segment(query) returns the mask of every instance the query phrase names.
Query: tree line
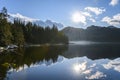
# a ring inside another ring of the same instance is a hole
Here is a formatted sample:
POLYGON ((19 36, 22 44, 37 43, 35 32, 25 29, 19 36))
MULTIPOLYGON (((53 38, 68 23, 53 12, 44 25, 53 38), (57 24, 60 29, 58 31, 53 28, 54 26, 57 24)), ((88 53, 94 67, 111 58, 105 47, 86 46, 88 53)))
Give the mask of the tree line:
POLYGON ((14 19, 13 24, 12 22, 8 22, 9 14, 8 16, 7 10, 4 6, 0 13, 0 46, 5 46, 11 44, 21 45, 26 44, 38 44, 53 43, 68 43, 68 38, 60 31, 58 31, 57 26, 53 25, 53 26, 51 29, 49 26, 44 28, 44 27, 34 24, 33 24, 30 22, 27 23, 18 19, 14 19))

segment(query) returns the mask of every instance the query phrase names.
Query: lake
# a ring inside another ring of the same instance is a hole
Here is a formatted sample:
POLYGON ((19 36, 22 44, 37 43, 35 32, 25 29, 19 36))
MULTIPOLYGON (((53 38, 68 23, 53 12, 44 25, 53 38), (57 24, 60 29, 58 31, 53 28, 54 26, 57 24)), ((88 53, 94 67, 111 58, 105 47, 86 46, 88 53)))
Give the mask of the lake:
POLYGON ((117 80, 115 79, 120 80, 120 43, 100 42, 80 41, 71 41, 69 45, 49 45, 33 46, 24 48, 20 48, 16 50, 9 50, 2 53, 0 53, 0 80, 92 80, 117 80))

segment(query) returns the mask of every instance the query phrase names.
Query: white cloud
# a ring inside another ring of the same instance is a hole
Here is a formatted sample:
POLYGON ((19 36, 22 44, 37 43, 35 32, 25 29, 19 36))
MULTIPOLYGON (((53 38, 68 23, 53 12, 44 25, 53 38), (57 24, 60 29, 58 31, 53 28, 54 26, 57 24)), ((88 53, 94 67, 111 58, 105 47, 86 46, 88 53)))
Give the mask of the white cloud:
POLYGON ((19 13, 15 14, 13 14, 9 13, 9 14, 11 17, 20 19, 27 22, 33 22, 38 20, 40 19, 36 19, 24 16, 19 13))
POLYGON ((120 13, 115 15, 111 18, 107 16, 105 17, 100 21, 105 22, 110 25, 116 26, 120 26, 120 13))
POLYGON ((86 25, 86 16, 83 15, 82 12, 78 11, 74 13, 73 12, 72 18, 73 22, 80 23, 84 23, 82 24, 86 25))
POLYGON ((92 18, 93 16, 88 12, 82 12, 82 14, 88 19, 85 19, 93 22, 96 22, 96 20, 92 18))
POLYGON ((101 78, 106 77, 106 75, 99 71, 96 72, 96 73, 88 77, 85 78, 88 79, 97 79, 101 78))
POLYGON ((82 73, 86 74, 90 74, 92 71, 92 69, 87 69, 89 70, 86 70, 82 73))
POLYGON ((95 13, 97 15, 99 15, 106 11, 104 8, 92 7, 86 7, 85 10, 95 13))
POLYGON ((111 18, 107 16, 103 18, 102 21, 103 22, 108 22, 106 23, 111 24, 111 18))
POLYGON ((88 21, 95 23, 97 18, 96 19, 96 15, 98 18, 98 14, 99 15, 106 11, 106 9, 105 8, 91 7, 85 7, 83 11, 77 11, 72 14, 72 18, 71 18, 73 22, 78 23, 84 23, 82 24, 86 25, 88 21), (94 14, 95 14, 95 15, 94 16, 94 14))
POLYGON ((94 63, 90 66, 91 68, 96 66, 96 63, 94 63))
POLYGON ((96 20, 92 18, 88 19, 93 22, 96 22, 96 20))
POLYGON ((77 63, 73 65, 73 68, 75 72, 79 73, 80 71, 80 73, 84 71, 85 69, 86 71, 87 65, 86 66, 87 62, 84 62, 80 64, 77 63))
POLYGON ((83 12, 81 13, 85 16, 92 17, 92 15, 88 12, 83 12))
POLYGON ((110 60, 107 64, 103 64, 103 66, 104 68, 110 70, 108 69, 113 69, 119 72, 120 72, 120 58, 114 60, 110 60))
POLYGON ((82 24, 86 25, 88 20, 94 22, 96 22, 96 20, 91 17, 93 17, 89 12, 83 11, 75 11, 77 12, 73 13, 72 17, 72 21, 78 23, 84 23, 82 24))
POLYGON ((108 4, 114 6, 118 4, 119 0, 110 0, 112 1, 108 4))

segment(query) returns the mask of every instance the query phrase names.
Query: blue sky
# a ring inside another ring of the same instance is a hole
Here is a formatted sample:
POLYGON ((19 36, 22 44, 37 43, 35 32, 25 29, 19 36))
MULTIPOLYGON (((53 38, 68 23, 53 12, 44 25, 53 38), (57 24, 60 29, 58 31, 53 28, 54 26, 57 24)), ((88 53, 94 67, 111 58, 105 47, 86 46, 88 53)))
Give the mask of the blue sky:
POLYGON ((11 15, 15 17, 24 17, 33 20, 39 19, 44 21, 48 19, 53 21, 61 23, 65 26, 81 27, 83 28, 92 25, 98 25, 104 26, 113 25, 119 27, 120 27, 120 1, 118 0, 0 0, 0 9, 2 9, 2 7, 6 7, 11 15))

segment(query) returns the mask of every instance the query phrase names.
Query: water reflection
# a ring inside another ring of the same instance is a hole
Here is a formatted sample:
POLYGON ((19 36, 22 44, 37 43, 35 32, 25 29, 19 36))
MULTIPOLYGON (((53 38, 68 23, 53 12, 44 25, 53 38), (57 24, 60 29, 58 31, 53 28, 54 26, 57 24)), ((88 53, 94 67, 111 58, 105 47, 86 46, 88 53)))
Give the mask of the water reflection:
MULTIPOLYGON (((24 68, 26 68, 26 66, 30 67, 31 64, 35 64, 40 62, 41 61, 52 62, 50 63, 56 62, 56 61, 58 57, 58 55, 62 54, 65 50, 66 52, 67 46, 63 45, 65 46, 61 45, 57 46, 52 45, 54 46, 48 46, 44 45, 46 46, 35 47, 21 48, 20 48, 17 50, 9 50, 4 52, 0 54, 0 79, 4 79, 2 78, 6 77, 6 74, 9 69, 13 68, 18 71, 24 68)), ((46 64, 49 65, 49 63, 46 64)))
MULTIPOLYGON (((119 58, 112 60, 108 59, 104 59, 92 60, 86 57, 81 57, 69 59, 61 56, 57 58, 62 58, 62 60, 60 61, 58 61, 54 63, 52 63, 48 65, 47 66, 45 61, 42 61, 42 64, 36 63, 38 64, 30 65, 30 67, 26 67, 26 68, 22 70, 17 72, 18 71, 9 70, 8 72, 11 74, 7 74, 7 78, 10 80, 18 80, 16 79, 25 80, 85 80, 90 79, 94 80, 92 79, 107 80, 115 80, 117 76, 117 79, 119 80, 120 78, 118 75, 120 75, 120 68, 119 68, 120 66, 119 61, 120 63, 120 58, 119 58)), ((47 61, 48 63, 50 62, 48 61, 47 61)))
POLYGON ((68 57, 66 58, 70 58, 79 57, 86 56, 91 59, 107 58, 113 59, 117 57, 120 57, 120 43, 114 43, 110 42, 112 43, 105 42, 101 43, 102 42, 98 43, 100 42, 86 42, 88 43, 82 42, 84 43, 77 41, 79 42, 76 42, 72 44, 70 44, 68 49, 64 54, 63 52, 63 56, 68 57))
POLYGON ((79 73, 83 72, 86 68, 86 63, 88 62, 82 62, 84 63, 79 63, 81 64, 77 63, 73 65, 73 70, 74 68, 75 72, 79 73))
POLYGON ((120 44, 114 43, 116 44, 106 43, 101 43, 103 44, 97 43, 90 42, 83 44, 83 43, 66 45, 55 45, 49 46, 47 45, 34 47, 36 46, 25 48, 20 48, 17 50, 12 50, 6 51, 0 54, 0 80, 19 80, 17 79, 24 80, 80 80, 93 79, 114 80, 117 76, 119 80, 120 78, 118 75, 120 75, 120 57, 119 59, 120 53, 120 44))

